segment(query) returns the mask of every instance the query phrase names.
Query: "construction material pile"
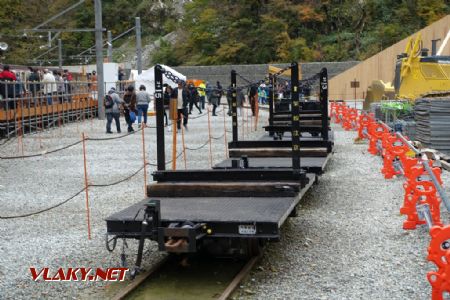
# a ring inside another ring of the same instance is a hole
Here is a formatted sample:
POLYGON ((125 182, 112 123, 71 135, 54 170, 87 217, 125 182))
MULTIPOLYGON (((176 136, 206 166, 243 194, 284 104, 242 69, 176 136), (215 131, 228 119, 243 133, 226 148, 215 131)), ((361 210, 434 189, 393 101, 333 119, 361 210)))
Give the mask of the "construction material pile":
POLYGON ((416 135, 416 139, 426 146, 446 153, 450 153, 450 100, 449 96, 444 98, 424 98, 416 100, 415 107, 416 135))

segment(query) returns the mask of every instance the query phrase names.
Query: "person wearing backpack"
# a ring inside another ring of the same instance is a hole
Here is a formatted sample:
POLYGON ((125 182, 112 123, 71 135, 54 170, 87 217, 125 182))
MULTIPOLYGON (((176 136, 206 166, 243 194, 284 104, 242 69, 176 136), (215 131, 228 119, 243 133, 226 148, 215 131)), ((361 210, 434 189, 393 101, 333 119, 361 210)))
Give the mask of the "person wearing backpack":
POLYGON ((111 127, 112 120, 114 119, 116 124, 117 132, 121 134, 120 121, 120 107, 123 102, 123 101, 116 92, 115 88, 113 86, 109 91, 107 95, 105 96, 104 101, 105 111, 107 120, 106 127, 106 133, 108 134, 112 134, 111 127))
POLYGON ((136 116, 137 112, 136 107, 136 94, 134 90, 134 86, 130 85, 129 85, 123 97, 124 114, 125 118, 125 119, 128 125, 128 132, 134 132, 132 125, 135 121, 136 116))

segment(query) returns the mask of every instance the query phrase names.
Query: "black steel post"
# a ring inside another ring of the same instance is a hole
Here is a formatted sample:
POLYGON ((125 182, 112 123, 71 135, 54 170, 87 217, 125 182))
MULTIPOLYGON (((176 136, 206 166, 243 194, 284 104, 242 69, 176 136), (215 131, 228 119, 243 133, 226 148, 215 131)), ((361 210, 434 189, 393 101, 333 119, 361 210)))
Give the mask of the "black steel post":
POLYGON ((328 136, 328 86, 328 82, 327 69, 323 68, 320 73, 320 98, 321 108, 322 126, 322 130, 321 134, 324 141, 327 141, 329 137, 328 136))
POLYGON ((236 82, 236 71, 232 69, 231 74, 231 79, 232 99, 232 138, 233 142, 237 142, 238 140, 238 128, 237 107, 237 103, 236 82))
POLYGON ((269 126, 273 126, 274 104, 274 94, 275 96, 274 89, 274 82, 273 77, 270 73, 269 75, 269 96, 268 94, 269 102, 269 126))
POLYGON ((277 77, 275 76, 274 75, 272 80, 273 92, 273 111, 275 110, 276 104, 276 100, 279 100, 281 99, 278 99, 278 95, 276 85, 277 87, 277 77))
POLYGON ((165 140, 164 133, 165 135, 164 128, 164 112, 163 91, 162 68, 160 65, 156 65, 154 69, 155 87, 155 91, 154 95, 156 106, 156 116, 157 138, 157 170, 165 170, 165 140))
POLYGON ((299 67, 297 62, 293 62, 291 65, 291 95, 292 99, 291 103, 291 107, 292 133, 292 167, 294 172, 300 172, 300 124, 299 115, 300 111, 299 102, 299 80, 298 76, 299 72, 299 67))

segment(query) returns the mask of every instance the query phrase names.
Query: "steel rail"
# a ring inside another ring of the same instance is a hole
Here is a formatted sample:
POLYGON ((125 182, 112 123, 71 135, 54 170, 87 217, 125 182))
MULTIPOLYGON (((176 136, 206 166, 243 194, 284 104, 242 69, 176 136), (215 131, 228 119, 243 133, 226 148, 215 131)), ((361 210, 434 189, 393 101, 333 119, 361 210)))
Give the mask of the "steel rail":
MULTIPOLYGON (((149 277, 157 272, 163 268, 165 264, 169 261, 169 255, 167 255, 150 268, 149 270, 142 273, 138 274, 134 280, 133 280, 110 299, 117 300, 121 300, 125 299, 129 296, 146 281, 149 277)), ((233 278, 224 290, 217 299, 220 300, 224 300, 229 299, 232 294, 236 289, 239 285, 246 277, 260 259, 262 255, 258 255, 250 258, 241 269, 233 278)))

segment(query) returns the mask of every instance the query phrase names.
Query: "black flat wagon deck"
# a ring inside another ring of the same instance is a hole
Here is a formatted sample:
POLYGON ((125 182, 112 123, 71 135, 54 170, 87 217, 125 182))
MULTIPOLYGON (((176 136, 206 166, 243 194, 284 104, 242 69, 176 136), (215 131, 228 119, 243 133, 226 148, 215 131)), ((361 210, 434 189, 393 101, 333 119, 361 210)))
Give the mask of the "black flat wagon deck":
MULTIPOLYGON (((253 169, 270 169, 274 168, 279 169, 285 168, 287 169, 292 168, 292 159, 285 157, 248 157, 248 168, 253 169)), ((323 157, 303 157, 301 160, 301 168, 309 173, 322 174, 332 154, 328 154, 327 156, 323 157)), ((213 169, 228 169, 232 168, 232 163, 233 159, 231 158, 223 161, 213 166, 213 169)))
POLYGON ((161 207, 161 226, 167 226, 171 223, 182 222, 204 223, 212 231, 208 236, 212 238, 231 237, 249 237, 278 239, 280 233, 279 229, 293 211, 301 199, 317 179, 315 174, 307 174, 308 182, 295 196, 289 197, 151 197, 135 204, 106 218, 108 234, 129 238, 141 236, 141 226, 144 216, 144 205, 150 199, 159 200, 161 207), (256 229, 256 234, 243 233, 239 227, 243 225, 254 225, 256 229))

